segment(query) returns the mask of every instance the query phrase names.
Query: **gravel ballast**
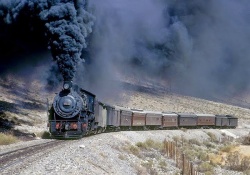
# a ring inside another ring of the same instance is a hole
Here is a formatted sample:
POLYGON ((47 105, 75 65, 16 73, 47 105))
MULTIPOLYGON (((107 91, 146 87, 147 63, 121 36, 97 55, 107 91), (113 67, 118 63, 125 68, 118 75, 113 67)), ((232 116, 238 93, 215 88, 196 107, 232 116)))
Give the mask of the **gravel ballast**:
MULTIPOLYGON (((209 132, 213 132, 218 138, 223 134, 225 130, 215 130, 211 129, 207 130, 195 129, 197 130, 189 130, 185 131, 179 130, 144 131, 127 131, 111 133, 107 133, 86 137, 79 140, 68 140, 64 145, 38 155, 38 157, 32 159, 32 161, 22 162, 24 163, 11 168, 11 175, 12 174, 20 174, 24 175, 37 174, 41 175, 54 174, 71 174, 75 175, 80 174, 90 174, 88 175, 105 174, 124 175, 133 174, 151 174, 142 165, 146 160, 124 150, 123 148, 130 145, 134 145, 139 142, 143 142, 147 139, 152 139, 156 141, 163 141, 164 139, 171 140, 175 136, 183 137, 186 139, 190 139, 194 138, 200 140, 210 138, 207 134, 209 132)), ((163 170, 156 167, 153 167, 158 174, 174 174, 181 171, 175 167, 173 160, 165 158, 166 160, 166 166, 163 170)), ((227 130, 227 132, 239 136, 246 135, 249 133, 249 129, 227 130)), ((226 171, 228 175, 241 174, 236 172, 223 170, 219 168, 215 171, 219 174, 223 174, 226 171)), ((6 170, 1 174, 9 174, 10 171, 6 170)), ((155 158, 151 158, 153 162, 158 160, 155 158)), ((31 141, 28 143, 37 142, 39 141, 31 141)), ((15 146, 10 146, 14 149, 18 144, 15 146)), ((23 143, 27 146, 27 141, 23 143)), ((0 149, 2 151, 6 149, 0 149)))

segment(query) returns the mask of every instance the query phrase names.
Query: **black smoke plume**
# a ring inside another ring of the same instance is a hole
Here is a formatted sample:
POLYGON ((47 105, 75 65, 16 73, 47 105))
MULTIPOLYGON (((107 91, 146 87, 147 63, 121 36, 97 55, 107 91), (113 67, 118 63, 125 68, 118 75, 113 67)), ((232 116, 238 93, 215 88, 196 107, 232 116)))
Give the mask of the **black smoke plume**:
MULTIPOLYGON (((93 16, 83 9, 85 9, 85 1, 75 0, 0 0, 0 22, 2 38, 3 38, 1 45, 5 47, 0 51, 4 52, 3 56, 8 65, 17 63, 15 59, 18 56, 22 58, 22 54, 26 55, 32 52, 37 52, 30 48, 38 49, 38 51, 45 51, 45 42, 47 42, 52 54, 54 60, 56 61, 64 80, 72 80, 75 74, 77 65, 81 60, 82 49, 87 47, 86 38, 92 30, 91 28, 93 24, 93 16), (11 51, 15 48, 16 54, 11 51), (12 61, 8 61, 10 57, 12 61)), ((1 68, 4 71, 9 66, 1 68)))

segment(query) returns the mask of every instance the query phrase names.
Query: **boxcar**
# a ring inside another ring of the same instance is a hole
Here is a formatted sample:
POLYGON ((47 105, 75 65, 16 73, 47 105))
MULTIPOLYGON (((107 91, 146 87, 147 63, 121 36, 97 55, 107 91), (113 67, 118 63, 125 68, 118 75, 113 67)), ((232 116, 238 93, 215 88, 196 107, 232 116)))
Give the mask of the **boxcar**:
POLYGON ((132 126, 143 127, 145 127, 146 117, 146 113, 142 110, 132 110, 132 126))
POLYGON ((110 129, 114 129, 115 131, 119 130, 120 122, 120 108, 116 106, 114 106, 106 105, 107 109, 107 127, 110 129))
POLYGON ((107 126, 113 126, 114 125, 114 121, 113 121, 115 117, 115 107, 110 105, 106 105, 108 104, 104 105, 106 106, 107 112, 107 126))
POLYGON ((175 113, 169 113, 163 112, 162 115, 162 127, 165 128, 177 128, 178 126, 178 115, 175 113))
POLYGON ((95 114, 96 122, 98 122, 98 130, 104 131, 106 129, 107 119, 107 110, 105 106, 102 102, 96 102, 95 105, 95 114))
POLYGON ((124 127, 129 127, 130 129, 132 122, 132 111, 128 108, 120 108, 120 125, 121 129, 126 128, 124 127))
POLYGON ((197 126, 208 127, 215 126, 215 115, 211 114, 196 114, 197 118, 197 126))
POLYGON ((228 126, 232 128, 236 128, 238 125, 238 118, 231 115, 227 115, 229 121, 229 125, 228 126))
POLYGON ((226 126, 228 126, 229 122, 228 124, 228 117, 225 115, 216 115, 216 121, 215 125, 219 127, 226 126))
POLYGON ((197 116, 195 114, 179 113, 178 112, 179 120, 179 126, 182 127, 196 127, 197 125, 197 116))
POLYGON ((238 123, 238 118, 228 115, 216 115, 216 126, 219 127, 224 127, 233 128, 237 127, 238 123))
POLYGON ((150 129, 157 129, 162 127, 162 113, 160 112, 149 111, 145 111, 146 115, 146 127, 150 129))

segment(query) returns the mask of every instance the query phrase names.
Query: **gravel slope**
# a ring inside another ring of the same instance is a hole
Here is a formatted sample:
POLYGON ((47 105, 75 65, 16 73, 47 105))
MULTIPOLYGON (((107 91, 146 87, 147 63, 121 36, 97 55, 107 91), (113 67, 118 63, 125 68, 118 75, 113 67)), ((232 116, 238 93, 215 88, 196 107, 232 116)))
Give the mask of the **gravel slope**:
MULTIPOLYGON (((142 165, 146 158, 141 158, 125 150, 128 146, 133 145, 140 141, 142 142, 150 138, 156 141, 163 141, 164 139, 171 140, 175 136, 182 136, 186 139, 190 139, 194 138, 200 140, 204 140, 210 137, 206 134, 209 132, 215 133, 217 137, 222 137, 222 132, 219 130, 202 130, 198 129, 196 130, 190 130, 186 131, 176 130, 152 131, 133 131, 110 133, 104 133, 102 134, 84 138, 80 140, 67 141, 66 145, 49 152, 46 152, 37 158, 33 158, 32 162, 25 163, 20 166, 13 167, 10 171, 5 171, 0 174, 20 174, 24 175, 35 174, 39 175, 56 174, 66 175, 70 174, 74 175, 83 174, 93 175, 100 174, 128 175, 129 174, 150 174, 142 165)), ((176 168, 173 161, 163 156, 162 158, 157 157, 151 158, 157 166, 157 159, 165 160, 166 164, 164 170, 156 166, 152 168, 156 170, 157 174, 165 174, 170 175, 181 171, 176 168)), ((247 129, 240 129, 236 130, 228 130, 226 131, 237 136, 248 134, 249 130, 247 129)), ((222 170, 218 167, 217 174, 221 174, 227 172, 228 175, 241 174, 235 172, 222 170)))

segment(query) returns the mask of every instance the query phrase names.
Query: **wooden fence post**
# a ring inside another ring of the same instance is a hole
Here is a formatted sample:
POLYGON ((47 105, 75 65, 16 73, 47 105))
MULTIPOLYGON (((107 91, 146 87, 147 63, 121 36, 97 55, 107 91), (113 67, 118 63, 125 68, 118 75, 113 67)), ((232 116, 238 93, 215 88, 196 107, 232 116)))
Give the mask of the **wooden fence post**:
POLYGON ((176 165, 179 169, 179 162, 178 149, 176 152, 176 165))
POLYGON ((170 144, 170 158, 173 159, 173 146, 171 141, 170 144))
POLYGON ((183 161, 182 168, 182 174, 185 175, 185 154, 182 154, 182 163, 183 161))
MULTIPOLYGON (((195 164, 187 159, 186 158, 184 152, 179 149, 177 141, 167 141, 165 138, 164 143, 164 150, 166 155, 167 153, 167 157, 172 159, 175 161, 176 165, 176 167, 182 169, 182 175, 200 175, 201 173, 197 171, 195 164)), ((182 139, 182 143, 179 143, 183 145, 183 140, 185 139, 182 139)))
POLYGON ((194 175, 194 169, 192 161, 191 164, 191 175, 194 175))
POLYGON ((169 159, 169 141, 167 141, 167 155, 169 159))

